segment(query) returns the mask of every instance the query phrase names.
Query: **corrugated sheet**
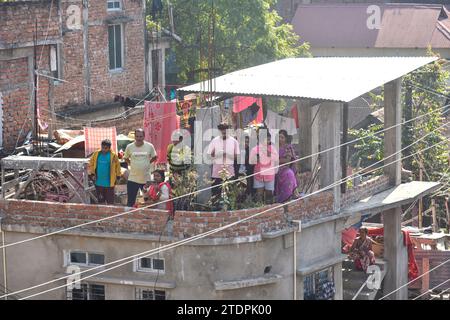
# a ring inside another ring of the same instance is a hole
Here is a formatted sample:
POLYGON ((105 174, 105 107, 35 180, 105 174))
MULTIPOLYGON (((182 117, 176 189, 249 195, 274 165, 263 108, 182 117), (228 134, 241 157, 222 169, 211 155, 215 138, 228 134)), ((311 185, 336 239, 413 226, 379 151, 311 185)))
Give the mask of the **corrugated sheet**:
POLYGON ((426 48, 430 45, 434 48, 450 48, 450 40, 446 28, 450 22, 446 8, 442 5, 396 4, 376 4, 380 7, 381 15, 381 22, 380 29, 369 29, 366 22, 372 14, 367 13, 368 4, 333 4, 325 5, 300 5, 297 10, 292 22, 295 32, 301 37, 301 41, 310 43, 312 48, 426 48))
MULTIPOLYGON (((339 58, 296 58, 286 59, 238 71, 213 79, 214 93, 221 94, 263 96, 264 95, 297 98, 305 98, 348 102, 386 83, 409 73, 437 59, 433 57, 367 57, 361 58, 349 57, 339 58)), ((178 89, 184 92, 204 92, 208 85, 207 81, 178 89)))

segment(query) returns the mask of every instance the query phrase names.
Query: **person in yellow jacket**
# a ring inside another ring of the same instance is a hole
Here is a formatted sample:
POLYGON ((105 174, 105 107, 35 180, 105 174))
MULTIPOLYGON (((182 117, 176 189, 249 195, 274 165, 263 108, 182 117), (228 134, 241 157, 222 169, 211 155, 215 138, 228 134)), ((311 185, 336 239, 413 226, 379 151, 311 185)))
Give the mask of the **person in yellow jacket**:
POLYGON ((118 157, 111 149, 111 141, 108 139, 104 139, 101 144, 101 149, 93 153, 90 159, 89 166, 89 175, 94 179, 98 199, 100 204, 114 204, 114 198, 115 194, 114 191, 115 185, 121 175, 121 169, 118 157))

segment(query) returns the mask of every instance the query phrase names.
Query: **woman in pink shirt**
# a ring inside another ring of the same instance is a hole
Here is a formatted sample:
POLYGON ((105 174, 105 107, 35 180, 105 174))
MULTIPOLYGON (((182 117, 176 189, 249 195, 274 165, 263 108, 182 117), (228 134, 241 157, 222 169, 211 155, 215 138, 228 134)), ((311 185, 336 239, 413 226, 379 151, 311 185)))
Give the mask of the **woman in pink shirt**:
POLYGON ((256 189, 257 197, 257 201, 263 201, 267 204, 271 204, 273 201, 273 195, 275 184, 275 176, 278 170, 279 156, 277 151, 270 141, 270 135, 267 131, 267 136, 264 131, 263 134, 258 134, 258 145, 251 150, 249 160, 251 164, 255 164, 254 173, 255 173, 254 180, 254 189, 256 189))

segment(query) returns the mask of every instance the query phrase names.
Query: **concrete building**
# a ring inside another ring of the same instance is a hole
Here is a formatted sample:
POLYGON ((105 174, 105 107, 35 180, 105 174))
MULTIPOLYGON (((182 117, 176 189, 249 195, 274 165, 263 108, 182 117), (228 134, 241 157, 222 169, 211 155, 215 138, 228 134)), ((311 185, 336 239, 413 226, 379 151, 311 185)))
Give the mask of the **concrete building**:
POLYGON ((116 95, 137 98, 143 97, 150 90, 151 74, 148 63, 145 17, 146 2, 142 0, 93 0, 89 1, 43 0, 0 2, 0 85, 0 94, 3 98, 2 109, 3 118, 0 129, 3 135, 0 144, 7 151, 13 150, 17 142, 21 142, 31 128, 35 105, 33 95, 34 81, 34 46, 36 42, 36 55, 38 75, 37 85, 38 89, 37 103, 43 131, 47 131, 46 124, 52 129, 62 120, 57 118, 55 114, 77 114, 96 109, 101 106, 112 106, 116 95))
MULTIPOLYGON (((232 73, 216 79, 216 94, 284 95, 298 98, 300 120, 303 124, 300 136, 300 148, 305 155, 340 145, 341 108, 355 97, 371 90, 372 86, 385 85, 385 127, 390 129, 385 132, 385 163, 384 174, 343 193, 337 181, 341 178, 340 147, 321 154, 319 184, 322 190, 290 204, 224 212, 200 212, 178 211, 169 222, 167 211, 145 209, 101 222, 94 221, 126 212, 126 208, 119 207, 12 200, 6 196, 0 201, 0 229, 2 233, 1 285, 10 293, 54 279, 53 287, 66 284, 65 280, 56 280, 78 267, 88 272, 81 277, 82 288, 69 290, 64 287, 34 296, 33 299, 305 299, 308 283, 312 285, 312 292, 320 290, 321 280, 332 284, 336 291, 332 297, 337 300, 345 298, 342 263, 346 258, 341 252, 341 232, 364 214, 383 214, 385 247, 384 294, 391 293, 407 282, 407 251, 401 235, 401 207, 437 189, 440 183, 420 182, 401 184, 400 137, 401 106, 401 76, 435 59, 429 58, 340 58, 324 60, 310 59, 288 59, 232 73), (212 230, 205 237, 142 259, 142 252, 178 241, 186 241, 192 237, 212 230), (50 232, 76 226, 83 222, 85 226, 8 247, 3 246, 50 232), (136 259, 126 259, 123 266, 107 271, 108 263, 133 255, 136 259), (262 75, 268 73, 281 80, 269 86, 262 75), (216 228, 241 221, 224 230, 216 228), (341 70, 346 70, 346 77, 342 77, 341 70), (244 220, 258 213, 257 217, 244 220), (317 114, 318 122, 312 121, 317 114)), ((303 160, 304 175, 311 175, 315 158, 303 160)), ((407 299, 407 287, 390 294, 389 299, 407 299)), ((23 297, 43 292, 43 287, 18 294, 23 297)), ((182 92, 197 92, 203 84, 182 88, 182 92)), ((14 163, 14 157, 8 157, 2 163, 14 163)), ((373 292, 362 292, 368 298, 373 292)))
POLYGON ((299 5, 292 20, 293 29, 300 37, 302 42, 309 42, 312 56, 425 56, 429 47, 443 58, 450 59, 450 7, 441 4, 383 3, 378 2, 350 3, 343 3, 339 1, 332 3, 328 2, 312 2, 319 4, 299 5))

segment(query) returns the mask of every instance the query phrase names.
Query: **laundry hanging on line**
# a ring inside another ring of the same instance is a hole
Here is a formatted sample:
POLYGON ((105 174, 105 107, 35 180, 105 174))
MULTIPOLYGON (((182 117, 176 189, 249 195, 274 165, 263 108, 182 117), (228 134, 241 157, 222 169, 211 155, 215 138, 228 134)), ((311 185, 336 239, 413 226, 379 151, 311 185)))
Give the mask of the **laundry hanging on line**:
POLYGON ((172 143, 171 138, 173 131, 180 128, 180 120, 176 113, 176 102, 155 102, 145 101, 144 124, 145 140, 153 144, 157 153, 157 164, 167 162, 167 146, 172 143))

